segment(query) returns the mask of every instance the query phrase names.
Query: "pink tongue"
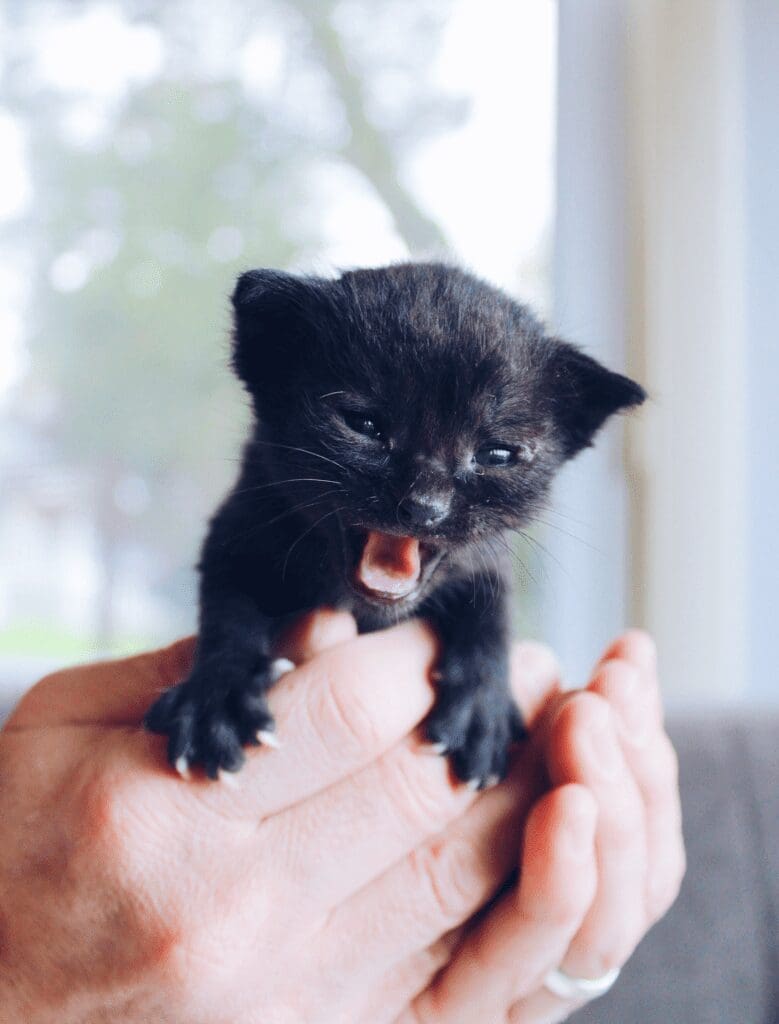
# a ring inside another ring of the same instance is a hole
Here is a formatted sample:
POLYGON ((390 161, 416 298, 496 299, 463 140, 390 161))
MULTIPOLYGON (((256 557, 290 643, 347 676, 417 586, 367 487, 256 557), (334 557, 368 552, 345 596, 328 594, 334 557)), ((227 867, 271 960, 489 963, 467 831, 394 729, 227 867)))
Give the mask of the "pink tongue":
POLYGON ((419 543, 416 538, 392 536, 375 531, 370 531, 356 573, 358 581, 368 590, 400 598, 408 595, 414 590, 419 579, 421 569, 419 543))

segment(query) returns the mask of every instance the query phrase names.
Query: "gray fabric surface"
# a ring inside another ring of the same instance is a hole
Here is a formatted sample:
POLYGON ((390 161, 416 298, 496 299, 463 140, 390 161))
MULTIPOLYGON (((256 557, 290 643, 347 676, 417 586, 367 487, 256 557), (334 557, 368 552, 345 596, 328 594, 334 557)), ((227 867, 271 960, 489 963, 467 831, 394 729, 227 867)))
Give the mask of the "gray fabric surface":
POLYGON ((779 717, 775 714, 751 718, 678 721, 669 728, 679 755, 688 870, 677 904, 643 941, 611 992, 574 1015, 575 1024, 779 1024, 779 717))

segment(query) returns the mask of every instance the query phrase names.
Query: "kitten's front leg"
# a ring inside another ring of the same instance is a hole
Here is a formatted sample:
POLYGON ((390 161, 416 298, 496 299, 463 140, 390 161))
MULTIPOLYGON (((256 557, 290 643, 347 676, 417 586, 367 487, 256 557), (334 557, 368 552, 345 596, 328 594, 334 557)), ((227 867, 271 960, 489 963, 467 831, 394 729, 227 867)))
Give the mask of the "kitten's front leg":
POLYGON ((507 771, 509 746, 526 735, 520 713, 510 694, 505 586, 500 577, 484 573, 472 579, 446 584, 420 612, 437 630, 443 646, 437 669, 438 693, 436 702, 426 722, 427 737, 440 753, 449 753, 456 775, 474 788, 483 788, 503 778, 507 771))
POLYGON ((291 668, 290 664, 271 660, 270 649, 278 624, 277 620, 262 613, 254 600, 237 590, 204 586, 201 596, 201 623, 194 665, 187 679, 163 694, 146 714, 145 723, 150 730, 168 736, 168 760, 182 774, 187 776, 190 765, 200 765, 211 778, 216 778, 220 771, 236 772, 244 762, 243 746, 248 743, 275 745, 274 724, 265 695, 284 667, 291 668))

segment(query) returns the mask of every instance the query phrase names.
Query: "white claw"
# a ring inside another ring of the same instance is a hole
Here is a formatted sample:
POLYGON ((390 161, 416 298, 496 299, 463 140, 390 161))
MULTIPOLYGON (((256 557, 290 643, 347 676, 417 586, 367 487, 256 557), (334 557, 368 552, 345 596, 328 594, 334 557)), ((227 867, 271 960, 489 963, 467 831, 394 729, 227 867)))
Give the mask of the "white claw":
POLYGON ((188 781, 191 780, 191 772, 190 772, 188 759, 182 754, 175 762, 174 766, 177 773, 184 779, 188 781))
POLYGON ((239 782, 236 773, 220 768, 217 771, 217 781, 229 788, 234 789, 239 789, 239 782))
POLYGON ((430 742, 422 744, 420 749, 423 753, 432 755, 441 756, 445 754, 448 748, 446 743, 442 741, 438 741, 436 742, 430 742))
POLYGON ((274 660, 270 665, 269 670, 270 680, 273 685, 275 683, 286 674, 294 670, 296 666, 291 660, 283 657, 274 660))
POLYGON ((259 730, 256 734, 257 741, 262 745, 268 746, 277 749, 281 748, 281 742, 273 731, 269 730, 259 730))
POLYGON ((475 792, 479 790, 481 786, 481 780, 478 778, 473 778, 467 781, 467 786, 470 790, 475 792))
POLYGON ((499 774, 491 774, 486 780, 484 788, 487 789, 492 788, 497 785, 501 782, 499 774))

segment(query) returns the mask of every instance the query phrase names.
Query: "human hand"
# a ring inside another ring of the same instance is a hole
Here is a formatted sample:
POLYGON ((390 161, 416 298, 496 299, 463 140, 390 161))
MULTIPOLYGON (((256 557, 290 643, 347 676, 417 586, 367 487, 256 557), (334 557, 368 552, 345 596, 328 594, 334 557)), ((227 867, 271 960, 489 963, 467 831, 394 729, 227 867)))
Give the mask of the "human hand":
MULTIPOLYGON (((594 898, 593 802, 585 789, 565 783, 565 761, 588 727, 571 696, 554 716, 548 701, 543 745, 552 769, 559 758, 562 784, 538 801, 528 822, 520 894, 505 898, 460 945, 459 924, 495 890, 515 858, 518 835, 529 804, 538 796, 531 753, 504 785, 478 797, 450 785, 440 760, 419 757, 407 733, 432 702, 424 668, 434 650, 423 628, 409 624, 395 631, 336 648, 277 687, 281 730, 291 741, 270 772, 265 751, 252 755, 246 791, 235 793, 210 783, 185 785, 165 773, 157 742, 135 728, 154 692, 185 673, 192 652, 189 643, 126 662, 63 672, 33 690, 0 738, 4 784, 0 799, 6 829, 0 843, 4 879, 15 878, 3 902, 6 921, 14 924, 0 981, 0 1006, 12 1019, 74 1021, 323 1021, 441 1020, 468 1019, 475 998, 481 1020, 510 998, 515 1021, 557 1020, 571 1012, 539 988, 539 968, 560 961, 560 939, 604 903, 600 886, 594 898), (354 829, 354 812, 366 810, 369 864, 363 864, 366 837, 354 829), (322 928, 322 904, 350 889, 322 928), (360 862, 355 877, 350 856, 332 857, 340 840, 360 862), (480 972, 469 961, 475 944, 483 948, 480 972), (281 821, 286 844, 267 825, 281 821), (455 953, 450 965, 429 988, 427 983, 455 953), (395 856, 421 836, 421 842, 410 854, 395 856), (267 900, 270 876, 277 899, 267 900), (559 841, 579 829, 577 841, 559 841), (429 837, 446 820, 442 835, 429 837), (395 860, 382 874, 377 865, 395 860)), ((529 719, 554 687, 554 666, 543 652, 529 645, 515 659, 514 688, 529 719)), ((298 660, 354 637, 351 619, 324 614, 303 623, 288 652, 298 660)), ((591 690, 621 686, 598 676, 591 690)), ((597 949, 582 927, 584 951, 597 949)), ((670 817, 658 799, 656 821, 670 817)), ((655 874, 672 889, 669 870, 655 874)))
MULTIPOLYGON (((28 694, 0 734, 0 854, 2 953, 0 960, 0 1020, 66 1024, 164 1022, 189 1024, 390 1023, 450 957, 459 927, 492 895, 514 865, 522 818, 538 793, 530 749, 508 783, 480 796, 450 779, 446 759, 422 755, 414 730, 433 702, 428 672, 437 652, 431 632, 417 622, 357 639, 351 617, 325 612, 310 617, 287 639, 285 653, 304 665, 276 686, 273 702, 282 750, 252 750, 234 788, 199 777, 184 783, 166 766, 162 741, 139 726, 154 695, 186 674, 194 650, 191 640, 137 658, 68 670, 44 680, 28 694)), ((516 669, 528 692, 542 693, 554 684, 549 658, 527 647, 516 669)))
POLYGON ((515 1024, 548 1024, 566 1019, 580 1002, 560 999, 543 987, 544 976, 557 967, 577 978, 597 978, 624 964, 649 927, 665 913, 676 897, 685 867, 675 753, 663 729, 654 647, 649 637, 631 630, 610 646, 585 690, 547 698, 534 738, 544 755, 552 790, 536 802, 527 820, 519 886, 504 896, 455 951, 448 966, 398 1020, 398 1024, 465 1024, 474 1020, 515 1024))

